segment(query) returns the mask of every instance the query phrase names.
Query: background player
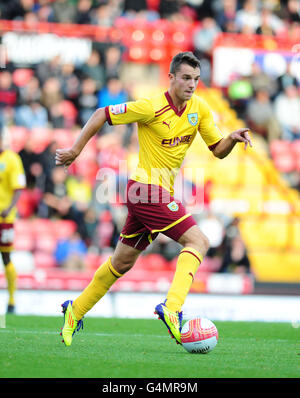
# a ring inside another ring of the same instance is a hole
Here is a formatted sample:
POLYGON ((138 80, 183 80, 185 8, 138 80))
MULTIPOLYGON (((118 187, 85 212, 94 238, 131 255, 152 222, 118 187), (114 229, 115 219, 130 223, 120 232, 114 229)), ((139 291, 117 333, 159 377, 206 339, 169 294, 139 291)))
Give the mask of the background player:
POLYGON ((68 167, 79 155, 87 143, 101 128, 106 121, 112 125, 138 122, 139 163, 127 186, 127 200, 128 216, 114 253, 96 272, 90 284, 73 303, 69 300, 63 303, 64 323, 62 334, 66 345, 70 345, 75 331, 80 329, 83 317, 106 293, 116 280, 132 268, 139 255, 155 238, 160 231, 184 246, 178 258, 175 274, 165 302, 157 305, 155 310, 177 342, 181 343, 180 334, 182 322, 181 308, 190 289, 194 276, 208 249, 208 239, 200 230, 191 214, 187 214, 182 204, 173 197, 174 180, 189 147, 198 133, 215 156, 222 159, 231 152, 237 142, 245 143, 245 149, 252 144, 247 129, 239 129, 224 138, 214 122, 212 114, 207 104, 194 93, 200 78, 200 62, 191 52, 177 54, 171 62, 169 77, 170 83, 168 91, 154 97, 98 109, 90 118, 72 147, 68 149, 57 149, 56 154, 56 164, 68 167))
POLYGON ((3 134, 0 130, 0 249, 3 263, 5 268, 5 272, 9 297, 7 309, 8 314, 14 312, 15 308, 15 300, 14 295, 16 288, 16 284, 17 276, 14 264, 12 262, 10 255, 13 249, 14 223, 17 211, 16 206, 22 190, 26 184, 26 180, 22 162, 18 154, 8 149, 4 149, 3 144, 3 134))

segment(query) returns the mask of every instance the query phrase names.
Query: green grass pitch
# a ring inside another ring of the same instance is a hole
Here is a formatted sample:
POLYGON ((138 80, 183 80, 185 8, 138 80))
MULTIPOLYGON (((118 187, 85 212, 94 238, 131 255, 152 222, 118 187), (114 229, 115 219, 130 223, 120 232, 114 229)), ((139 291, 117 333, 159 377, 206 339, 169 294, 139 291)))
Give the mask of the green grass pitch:
POLYGON ((48 317, 7 315, 5 328, 0 328, 0 378, 7 378, 300 378, 300 353, 299 338, 300 330, 286 323, 232 322, 215 322, 219 332, 219 341, 215 349, 207 354, 190 354, 172 340, 161 321, 154 319, 114 319, 85 317, 84 330, 75 334, 72 347, 65 347, 59 335, 63 317, 48 317))

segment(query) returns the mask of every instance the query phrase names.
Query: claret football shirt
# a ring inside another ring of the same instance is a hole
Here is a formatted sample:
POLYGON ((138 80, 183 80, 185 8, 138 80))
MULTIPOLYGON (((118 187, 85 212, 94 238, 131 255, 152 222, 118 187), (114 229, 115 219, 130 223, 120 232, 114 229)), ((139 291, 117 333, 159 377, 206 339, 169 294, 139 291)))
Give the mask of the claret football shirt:
POLYGON ((127 124, 137 122, 138 126, 139 152, 139 158, 138 167, 130 178, 141 183, 159 185, 166 189, 173 194, 174 181, 188 149, 192 143, 197 133, 199 133, 206 144, 210 149, 223 138, 222 134, 214 122, 212 113, 207 104, 203 99, 194 94, 183 109, 179 112, 174 105, 168 92, 165 92, 151 98, 147 98, 116 105, 111 105, 105 108, 107 120, 110 125, 127 124))

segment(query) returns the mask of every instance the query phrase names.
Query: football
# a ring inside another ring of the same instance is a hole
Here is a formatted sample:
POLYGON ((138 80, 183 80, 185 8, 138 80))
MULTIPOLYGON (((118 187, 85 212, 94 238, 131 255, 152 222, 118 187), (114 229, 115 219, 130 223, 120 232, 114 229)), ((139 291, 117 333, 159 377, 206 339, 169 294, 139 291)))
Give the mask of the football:
POLYGON ((182 345, 188 352, 192 353, 196 353, 205 354, 213 350, 217 344, 218 340, 218 331, 216 327, 213 322, 208 319, 204 318, 196 318, 189 320, 183 325, 181 333, 181 339, 182 345))

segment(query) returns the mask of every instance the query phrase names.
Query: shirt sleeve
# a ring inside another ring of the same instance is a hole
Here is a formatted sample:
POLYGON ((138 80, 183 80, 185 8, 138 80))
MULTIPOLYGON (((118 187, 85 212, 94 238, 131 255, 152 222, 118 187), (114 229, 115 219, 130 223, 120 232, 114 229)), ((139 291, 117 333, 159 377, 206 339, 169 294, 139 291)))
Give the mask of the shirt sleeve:
POLYGON ((214 120, 213 115, 209 107, 205 103, 205 106, 203 103, 202 112, 202 117, 199 124, 198 129, 199 132, 202 138, 210 150, 213 150, 218 143, 219 142, 224 138, 220 130, 217 126, 214 120))
POLYGON ((26 184, 26 179, 24 170, 21 158, 16 154, 15 153, 11 160, 10 173, 10 185, 12 190, 21 189, 25 188, 26 184))
POLYGON ((105 111, 107 122, 111 125, 128 124, 136 122, 141 123, 146 123, 153 119, 155 115, 153 107, 150 101, 143 99, 135 101, 130 101, 126 103, 115 105, 106 106, 105 111))

